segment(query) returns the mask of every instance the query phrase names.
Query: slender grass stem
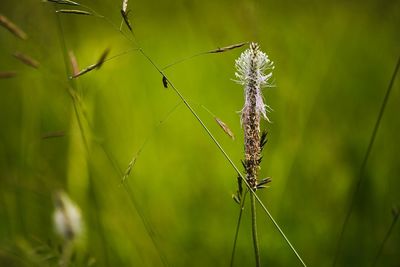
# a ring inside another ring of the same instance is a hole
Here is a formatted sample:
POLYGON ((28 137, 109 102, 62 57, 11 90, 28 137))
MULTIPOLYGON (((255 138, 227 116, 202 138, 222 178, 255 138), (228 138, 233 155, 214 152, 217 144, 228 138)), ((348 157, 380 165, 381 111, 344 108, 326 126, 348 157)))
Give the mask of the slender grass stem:
POLYGON ((354 188, 352 192, 351 198, 349 202, 347 212, 343 223, 341 229, 337 243, 336 251, 333 260, 332 267, 336 266, 341 249, 344 234, 354 208, 356 198, 358 195, 364 175, 365 168, 371 152, 384 112, 388 102, 391 91, 392 91, 393 85, 400 67, 400 57, 399 57, 387 89, 379 111, 377 119, 374 126, 368 146, 361 165, 357 181, 354 188))
POLYGON ((234 259, 236 251, 236 247, 238 238, 239 231, 241 223, 242 216, 244 208, 245 201, 247 194, 248 190, 246 190, 242 198, 241 197, 240 209, 237 222, 235 234, 232 251, 231 255, 230 266, 231 267, 233 267, 234 263, 234 259))
POLYGON ((393 217, 392 223, 391 224, 381 244, 379 248, 376 256, 372 265, 372 267, 374 267, 376 266, 381 255, 384 247, 392 233, 393 230, 399 218, 400 213, 398 211, 393 217))
MULTIPOLYGON (((103 227, 100 216, 98 213, 99 208, 97 197, 94 191, 94 184, 93 180, 89 174, 90 194, 92 198, 95 209, 95 214, 97 223, 100 231, 99 230, 100 237, 102 241, 101 248, 102 248, 106 265, 108 265, 109 261, 106 245, 107 244, 103 229, 103 227)), ((57 24, 59 31, 60 42, 62 46, 62 50, 64 57, 64 61, 67 80, 69 81, 71 88, 75 89, 76 84, 68 78, 68 60, 67 49, 62 26, 59 14, 56 13, 57 24)), ((81 136, 88 156, 90 155, 90 152, 88 142, 84 132, 84 129, 81 121, 76 102, 75 98, 71 96, 74 110, 81 136)))
POLYGON ((250 197, 251 201, 251 214, 252 228, 252 232, 253 244, 255 256, 256 267, 260 267, 261 266, 260 257, 260 252, 258 238, 257 227, 257 223, 256 218, 257 220, 256 211, 256 205, 255 196, 253 193, 250 197))

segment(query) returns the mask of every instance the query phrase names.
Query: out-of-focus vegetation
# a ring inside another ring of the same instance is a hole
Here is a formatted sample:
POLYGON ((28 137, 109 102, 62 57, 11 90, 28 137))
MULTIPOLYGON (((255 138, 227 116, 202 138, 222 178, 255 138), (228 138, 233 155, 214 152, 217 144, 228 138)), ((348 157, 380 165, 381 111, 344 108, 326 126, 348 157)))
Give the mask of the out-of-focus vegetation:
MULTIPOLYGON (((169 266, 228 266, 230 258, 239 208, 230 198, 237 188, 235 172, 184 105, 170 88, 164 90, 161 76, 139 51, 134 51, 104 63, 101 69, 90 72, 70 83, 66 77, 62 42, 64 38, 68 51, 73 51, 81 69, 95 62, 106 48, 111 48, 109 57, 130 49, 135 46, 105 20, 98 17, 67 14, 55 14, 53 4, 34 0, 15 1, 1 0, 0 12, 22 28, 30 38, 24 41, 15 37, 4 28, 0 28, 0 71, 16 71, 16 77, 0 80, 0 266, 52 266, 57 263, 61 239, 54 233, 52 220, 54 191, 64 190, 80 207, 85 224, 84 235, 79 241, 72 257, 76 266, 163 266, 162 256, 169 266), (11 55, 18 51, 41 62, 38 69, 26 66, 11 55), (121 184, 121 178, 132 158, 140 151, 125 185, 121 184), (61 136, 48 138, 53 133, 61 136)), ((341 229, 378 113, 400 52, 400 1, 136 1, 130 0, 128 10, 134 33, 144 51, 161 67, 189 55, 244 41, 257 41, 275 63, 274 76, 276 87, 265 91, 266 102, 275 110, 270 114, 272 122, 261 125, 269 131, 269 141, 265 149, 261 175, 273 179, 270 188, 257 192, 309 266, 328 266, 332 263, 341 229)), ((399 82, 398 78, 387 103, 344 236, 337 266, 371 266, 393 219, 391 206, 400 203, 399 82)), ((231 80, 234 76, 234 62, 243 48, 223 53, 200 56, 165 70, 168 77, 187 98, 238 166, 243 156, 243 136, 238 113, 243 103, 243 89, 231 80), (234 142, 223 133, 212 116, 200 106, 205 106, 229 126, 236 135, 234 142)), ((298 261, 264 213, 259 209, 258 218, 262 262, 267 266, 300 266, 298 261)), ((235 266, 250 266, 254 264, 249 214, 249 209, 245 209, 235 260, 235 266)), ((399 266, 400 228, 395 226, 382 251, 377 266, 399 266)), ((121 22, 120 1, 86 1, 78 1, 93 8, 119 28, 121 22)), ((128 37, 132 37, 124 24, 123 30, 128 37)))

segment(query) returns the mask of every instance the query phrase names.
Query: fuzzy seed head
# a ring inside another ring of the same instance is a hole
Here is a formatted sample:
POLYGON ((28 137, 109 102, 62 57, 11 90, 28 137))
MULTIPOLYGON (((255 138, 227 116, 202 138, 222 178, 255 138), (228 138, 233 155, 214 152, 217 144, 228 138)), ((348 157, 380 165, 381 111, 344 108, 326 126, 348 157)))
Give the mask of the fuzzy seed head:
POLYGON ((235 74, 238 83, 244 86, 245 98, 245 103, 241 113, 241 122, 244 132, 245 159, 243 163, 246 173, 246 179, 252 189, 256 190, 258 183, 257 178, 260 167, 259 165, 262 159, 261 154, 260 123, 261 116, 268 120, 268 118, 266 114, 268 106, 265 105, 261 90, 262 87, 270 87, 271 85, 270 80, 272 76, 273 62, 269 60, 267 55, 261 51, 256 43, 251 43, 250 48, 243 52, 235 63, 237 71, 235 74))
POLYGON ((274 67, 273 63, 264 52, 261 51, 257 43, 251 43, 250 48, 243 52, 239 58, 235 61, 236 71, 235 75, 237 79, 236 82, 244 86, 245 88, 245 105, 242 111, 242 118, 243 116, 243 112, 253 104, 251 98, 255 97, 255 106, 257 114, 262 116, 268 120, 267 113, 269 107, 265 104, 261 90, 264 87, 272 87, 271 80, 274 67))
POLYGON ((56 232, 63 238, 66 240, 72 240, 76 238, 82 231, 82 225, 81 214, 79 209, 76 204, 72 202, 66 194, 62 192, 57 192, 55 195, 55 211, 53 217, 56 232))

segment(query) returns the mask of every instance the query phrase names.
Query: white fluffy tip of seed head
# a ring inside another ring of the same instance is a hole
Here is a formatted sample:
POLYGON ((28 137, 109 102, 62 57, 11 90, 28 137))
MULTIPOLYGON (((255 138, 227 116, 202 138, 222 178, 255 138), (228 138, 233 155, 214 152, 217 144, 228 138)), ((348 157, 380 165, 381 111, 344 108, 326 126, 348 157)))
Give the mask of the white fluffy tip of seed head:
POLYGON ((71 201, 69 197, 63 192, 57 192, 55 195, 55 210, 53 215, 53 219, 56 232, 63 238, 67 240, 68 239, 74 239, 79 236, 82 231, 82 223, 81 214, 79 209, 77 205, 71 201))
POLYGON ((274 63, 268 57, 268 55, 261 51, 257 43, 251 43, 249 48, 243 52, 240 56, 235 62, 236 69, 235 76, 237 78, 236 82, 244 86, 245 88, 245 106, 243 109, 244 111, 249 104, 250 106, 249 96, 249 92, 255 92, 256 102, 256 111, 266 119, 266 120, 270 121, 268 117, 267 118, 268 106, 264 102, 263 96, 261 90, 262 87, 273 87, 273 84, 271 82, 272 75, 272 71, 274 68, 274 63))

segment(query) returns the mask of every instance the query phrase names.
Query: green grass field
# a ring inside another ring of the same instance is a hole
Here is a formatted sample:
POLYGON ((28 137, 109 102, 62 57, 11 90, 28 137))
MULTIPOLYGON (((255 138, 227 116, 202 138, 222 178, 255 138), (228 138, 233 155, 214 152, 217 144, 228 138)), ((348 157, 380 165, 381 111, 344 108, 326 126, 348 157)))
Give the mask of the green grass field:
MULTIPOLYGON (((270 187, 256 192, 308 266, 331 266, 336 254, 337 266, 374 266, 399 266, 400 230, 391 211, 392 207, 400 204, 400 119, 400 79, 395 77, 367 159, 366 155, 382 105, 400 55, 400 1, 183 1, 129 1, 128 9, 134 37, 124 23, 119 33, 121 1, 78 1, 105 17, 55 13, 56 9, 88 9, 33 0, 1 0, 0 13, 19 26, 30 38, 20 40, 4 27, 0 27, 0 72, 14 71, 15 77, 0 79, 0 266, 57 266, 63 241, 55 232, 52 219, 54 210, 53 193, 63 189, 80 208, 84 223, 84 232, 76 242, 70 266, 229 266, 239 209, 230 196, 237 191, 236 172, 171 87, 164 89, 161 75, 141 52, 133 49, 140 46, 159 68, 188 56, 233 44, 256 41, 275 63, 273 78, 276 87, 264 89, 265 100, 274 111, 268 114, 273 123, 263 122, 261 128, 269 131, 260 176, 273 178, 270 187), (71 81, 71 69, 66 52, 74 51, 80 70, 95 63, 108 47, 110 51, 108 58, 129 51, 123 55, 105 62, 100 68, 71 81), (36 69, 21 62, 12 55, 21 52, 37 60, 41 65, 36 69), (341 230, 352 199, 354 204, 337 253, 341 230), (120 182, 133 156, 135 161, 129 176, 120 182)), ((246 46, 225 52, 198 56, 166 69, 164 74, 184 96, 239 168, 243 157, 243 133, 238 112, 243 107, 243 88, 234 82, 235 61, 246 46), (230 140, 203 105, 230 127, 237 138, 230 140)), ((262 266, 302 266, 265 213, 258 206, 258 226, 262 266)), ((235 256, 235 266, 254 266, 251 231, 250 208, 245 206, 235 256)))

